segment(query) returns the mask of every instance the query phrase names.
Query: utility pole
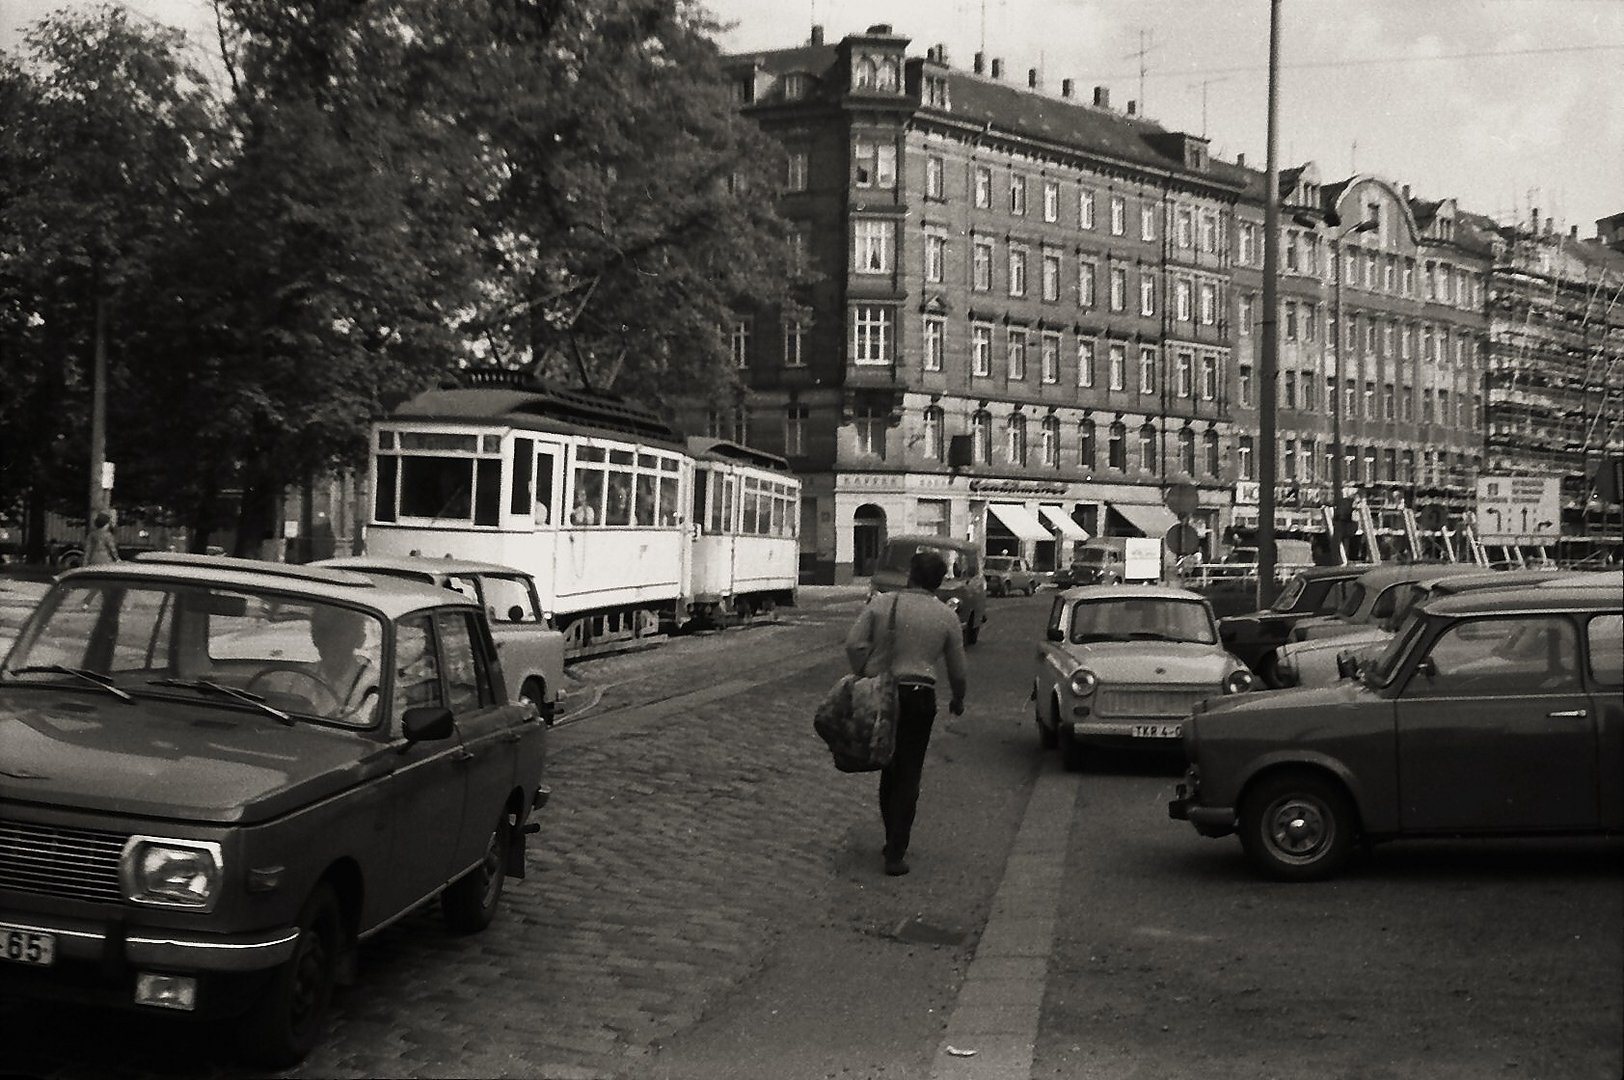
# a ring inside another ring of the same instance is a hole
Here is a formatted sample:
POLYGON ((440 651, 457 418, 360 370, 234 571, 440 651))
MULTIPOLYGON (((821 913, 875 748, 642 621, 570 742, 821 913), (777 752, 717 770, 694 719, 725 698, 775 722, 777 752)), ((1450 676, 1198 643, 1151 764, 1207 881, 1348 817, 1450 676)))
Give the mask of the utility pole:
POLYGON ((1268 59, 1265 223, 1259 400, 1259 494, 1257 608, 1264 609, 1273 598, 1276 555, 1275 517, 1277 468, 1276 451, 1278 344, 1277 334, 1279 233, 1280 229, 1279 180, 1277 156, 1278 112, 1279 25, 1281 0, 1270 0, 1270 18, 1268 59))

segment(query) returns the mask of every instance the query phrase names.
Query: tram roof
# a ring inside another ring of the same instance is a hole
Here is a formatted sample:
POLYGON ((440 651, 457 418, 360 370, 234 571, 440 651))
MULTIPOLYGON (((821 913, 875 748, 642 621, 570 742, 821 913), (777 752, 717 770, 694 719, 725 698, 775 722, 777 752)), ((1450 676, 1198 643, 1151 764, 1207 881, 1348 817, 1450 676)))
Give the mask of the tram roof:
POLYGON ((707 460, 723 460, 750 465, 776 472, 790 473, 791 469, 787 460, 783 457, 727 440, 701 436, 689 436, 686 441, 691 457, 707 460))
POLYGON ((607 435, 631 436, 635 441, 680 450, 685 449, 682 436, 650 410, 609 396, 548 388, 477 387, 444 388, 425 391, 394 409, 390 420, 437 420, 470 423, 486 422, 551 433, 586 436, 607 435))

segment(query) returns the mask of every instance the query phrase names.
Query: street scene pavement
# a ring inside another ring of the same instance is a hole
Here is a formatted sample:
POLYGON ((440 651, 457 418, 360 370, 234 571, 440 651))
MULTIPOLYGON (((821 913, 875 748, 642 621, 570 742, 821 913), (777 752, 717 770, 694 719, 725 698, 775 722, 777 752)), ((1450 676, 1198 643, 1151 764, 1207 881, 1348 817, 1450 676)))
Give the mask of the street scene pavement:
MULTIPOLYGON (((478 938, 451 937, 430 907, 364 944, 356 982, 341 993, 327 1042, 287 1077, 501 1077, 622 1080, 1019 1077, 1614 1078, 1624 1061, 1624 870, 1616 841, 1425 843, 1382 846, 1336 882, 1294 887, 1255 880, 1232 840, 1206 841, 1165 815, 1179 761, 1123 755, 1072 775, 1039 750, 1025 692, 1048 597, 1000 601, 971 660, 971 704, 964 718, 937 717, 908 878, 883 877, 873 777, 837 774, 809 725, 814 704, 843 666, 838 643, 863 596, 860 590, 806 589, 802 605, 765 624, 673 640, 648 651, 575 664, 565 720, 553 732, 548 780, 554 790, 523 881, 510 881, 496 924, 478 938)), ((0 1009, 11 1073, 58 1078, 242 1077, 222 1035, 161 1018, 7 1002, 0 1009)))

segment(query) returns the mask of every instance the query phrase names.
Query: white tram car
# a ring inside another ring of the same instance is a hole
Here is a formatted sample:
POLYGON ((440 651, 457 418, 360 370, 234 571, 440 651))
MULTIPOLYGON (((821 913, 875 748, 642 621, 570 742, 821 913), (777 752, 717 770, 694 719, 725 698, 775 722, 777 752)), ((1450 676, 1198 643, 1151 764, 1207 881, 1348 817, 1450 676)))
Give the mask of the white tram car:
POLYGON ((366 536, 368 554, 455 557, 510 565, 533 575, 544 606, 554 617, 571 655, 584 655, 692 624, 704 625, 794 602, 798 570, 799 483, 782 458, 711 439, 693 447, 651 411, 606 396, 549 388, 511 378, 485 377, 476 385, 425 391, 373 425, 372 510, 366 536))

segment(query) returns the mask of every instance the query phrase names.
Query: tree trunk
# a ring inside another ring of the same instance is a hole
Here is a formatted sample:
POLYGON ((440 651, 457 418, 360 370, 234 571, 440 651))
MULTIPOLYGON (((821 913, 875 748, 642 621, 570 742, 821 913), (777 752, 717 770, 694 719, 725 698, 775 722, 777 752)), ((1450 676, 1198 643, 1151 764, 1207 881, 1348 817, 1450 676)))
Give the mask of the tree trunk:
POLYGON ((280 543, 281 539, 277 532, 278 519, 277 506, 281 491, 280 485, 263 476, 254 476, 245 483, 238 513, 235 555, 247 558, 262 558, 272 547, 272 542, 280 543))

